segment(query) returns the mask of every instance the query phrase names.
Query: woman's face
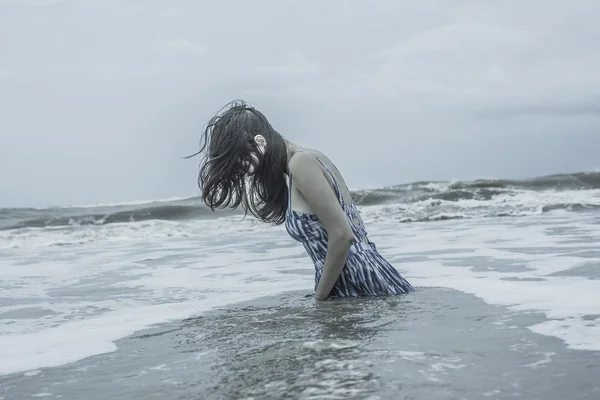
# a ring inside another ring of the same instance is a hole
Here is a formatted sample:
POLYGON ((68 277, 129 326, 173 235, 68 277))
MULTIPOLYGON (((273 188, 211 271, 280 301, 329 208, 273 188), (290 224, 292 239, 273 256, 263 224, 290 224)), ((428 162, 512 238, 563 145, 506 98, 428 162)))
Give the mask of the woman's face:
POLYGON ((256 135, 254 138, 257 144, 258 149, 258 153, 254 152, 250 154, 253 161, 254 162, 250 163, 246 162, 248 170, 245 175, 246 180, 251 179, 253 175, 255 170, 255 166, 260 162, 260 158, 264 153, 266 145, 266 141, 262 135, 256 135))
POLYGON ((245 162, 247 169, 246 176, 245 174, 246 179, 248 179, 252 177, 254 173, 255 169, 255 165, 258 165, 259 159, 258 155, 256 153, 252 153, 250 157, 254 160, 250 164, 249 162, 245 162))

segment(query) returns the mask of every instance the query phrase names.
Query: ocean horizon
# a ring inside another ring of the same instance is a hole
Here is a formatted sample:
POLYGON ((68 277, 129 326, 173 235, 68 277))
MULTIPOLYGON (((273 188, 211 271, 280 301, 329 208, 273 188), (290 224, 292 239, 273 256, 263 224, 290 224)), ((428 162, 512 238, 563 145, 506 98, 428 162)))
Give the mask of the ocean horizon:
MULTIPOLYGON (((600 189, 600 172, 596 171, 556 174, 520 179, 487 179, 440 181, 420 181, 374 188, 351 190, 353 201, 359 206, 382 206, 392 204, 414 204, 432 200, 439 201, 431 209, 437 208, 438 214, 424 213, 407 217, 403 222, 411 222, 464 217, 469 216, 456 214, 452 216, 444 214, 450 207, 443 206, 462 201, 473 200, 484 202, 507 196, 517 197, 526 193, 543 193, 578 192, 583 190, 600 189)), ((8 207, 0 208, 0 231, 21 228, 39 228, 51 226, 96 224, 100 225, 119 222, 138 222, 142 220, 175 220, 199 218, 219 217, 224 213, 237 214, 241 212, 217 209, 211 212, 197 195, 158 199, 136 200, 90 204, 42 206, 38 207, 8 207)), ((563 198, 560 203, 552 203, 553 198, 538 199, 542 209, 531 210, 536 204, 531 203, 529 207, 517 209, 520 204, 514 203, 515 208, 510 215, 529 215, 536 212, 545 212, 556 209, 566 209, 572 211, 583 210, 596 207, 596 204, 587 204, 583 198, 563 198)), ((497 215, 491 214, 487 216, 505 216, 499 209, 497 215)), ((498 204, 489 202, 490 208, 498 204)))

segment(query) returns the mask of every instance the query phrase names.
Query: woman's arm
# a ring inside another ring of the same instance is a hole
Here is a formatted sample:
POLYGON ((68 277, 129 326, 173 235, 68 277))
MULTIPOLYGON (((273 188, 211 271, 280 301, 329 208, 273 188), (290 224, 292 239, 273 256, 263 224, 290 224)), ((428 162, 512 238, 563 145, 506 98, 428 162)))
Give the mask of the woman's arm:
POLYGON ((354 239, 354 234, 335 193, 319 161, 312 155, 305 153, 298 153, 290 159, 289 167, 292 174, 293 183, 307 201, 327 232, 328 238, 327 253, 321 278, 316 289, 315 295, 317 299, 323 299, 329 295, 341 273, 346 261, 348 253, 354 239))

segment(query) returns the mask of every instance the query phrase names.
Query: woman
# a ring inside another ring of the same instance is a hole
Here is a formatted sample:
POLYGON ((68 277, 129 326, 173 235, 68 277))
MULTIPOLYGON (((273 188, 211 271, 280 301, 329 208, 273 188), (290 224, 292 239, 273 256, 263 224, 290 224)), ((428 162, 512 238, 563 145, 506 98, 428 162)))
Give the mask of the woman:
POLYGON ((262 113, 242 101, 234 101, 226 106, 209 121, 203 136, 204 144, 196 155, 207 149, 207 153, 201 165, 198 182, 202 192, 202 199, 211 209, 242 206, 246 214, 250 213, 262 221, 279 225, 284 223, 290 236, 303 244, 316 269, 315 284, 315 298, 400 294, 415 290, 378 252, 374 244, 368 240, 363 222, 339 171, 322 153, 301 147, 285 139, 276 132, 262 113))

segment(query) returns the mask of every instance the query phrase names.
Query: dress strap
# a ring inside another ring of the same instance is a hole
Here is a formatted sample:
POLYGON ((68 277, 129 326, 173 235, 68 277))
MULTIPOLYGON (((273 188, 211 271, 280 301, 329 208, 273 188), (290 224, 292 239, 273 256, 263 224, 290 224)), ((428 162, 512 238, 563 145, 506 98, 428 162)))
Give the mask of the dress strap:
POLYGON ((291 211, 291 198, 292 180, 292 176, 291 171, 288 176, 288 196, 287 206, 291 211))
POLYGON ((344 206, 344 201, 341 192, 337 183, 332 173, 331 172, 323 162, 314 154, 310 152, 306 153, 310 154, 317 159, 329 176, 332 182, 337 198, 343 208, 344 206))

